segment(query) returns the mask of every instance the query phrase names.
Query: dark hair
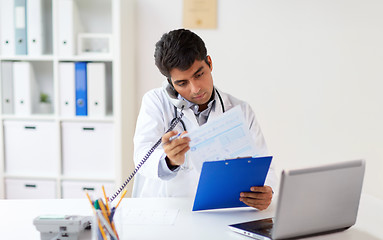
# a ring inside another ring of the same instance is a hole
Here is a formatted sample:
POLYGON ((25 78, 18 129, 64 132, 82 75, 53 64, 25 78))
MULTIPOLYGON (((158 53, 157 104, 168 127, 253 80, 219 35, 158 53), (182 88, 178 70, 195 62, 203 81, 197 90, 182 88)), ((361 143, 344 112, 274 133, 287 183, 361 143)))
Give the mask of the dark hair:
POLYGON ((208 64, 207 59, 207 52, 205 44, 201 38, 197 35, 189 30, 183 29, 177 29, 164 34, 161 38, 156 44, 154 53, 155 63, 159 70, 166 77, 171 84, 170 77, 170 71, 175 68, 184 71, 191 67, 195 60, 205 60, 208 64))

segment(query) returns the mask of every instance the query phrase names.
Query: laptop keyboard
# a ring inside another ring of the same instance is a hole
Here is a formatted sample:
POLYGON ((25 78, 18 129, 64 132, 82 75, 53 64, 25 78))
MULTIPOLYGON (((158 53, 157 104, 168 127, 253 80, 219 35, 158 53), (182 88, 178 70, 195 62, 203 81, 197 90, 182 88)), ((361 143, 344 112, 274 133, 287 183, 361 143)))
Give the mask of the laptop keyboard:
POLYGON ((240 228, 245 230, 249 232, 251 232, 265 236, 270 237, 271 237, 273 228, 273 219, 272 218, 266 219, 249 222, 238 224, 236 225, 241 227, 240 228))

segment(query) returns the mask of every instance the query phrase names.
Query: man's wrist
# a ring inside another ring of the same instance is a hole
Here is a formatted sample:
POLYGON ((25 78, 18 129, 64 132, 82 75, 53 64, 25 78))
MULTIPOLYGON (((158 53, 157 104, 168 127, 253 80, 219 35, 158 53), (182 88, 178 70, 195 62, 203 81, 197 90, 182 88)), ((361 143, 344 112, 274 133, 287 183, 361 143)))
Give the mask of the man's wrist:
POLYGON ((169 169, 169 170, 173 171, 177 169, 179 166, 180 165, 175 165, 171 164, 171 161, 170 160, 166 155, 165 160, 167 165, 169 169))

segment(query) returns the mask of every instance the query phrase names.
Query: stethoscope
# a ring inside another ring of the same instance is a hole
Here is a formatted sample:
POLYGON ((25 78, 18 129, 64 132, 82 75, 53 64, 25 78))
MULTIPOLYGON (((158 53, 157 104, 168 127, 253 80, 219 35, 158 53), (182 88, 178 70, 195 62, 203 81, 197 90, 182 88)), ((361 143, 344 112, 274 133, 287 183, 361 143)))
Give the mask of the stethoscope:
MULTIPOLYGON (((221 104, 223 114, 225 111, 225 110, 224 106, 223 101, 220 94, 216 88, 215 91, 216 92, 221 104)), ((178 115, 177 108, 178 107, 174 106, 174 113, 175 117, 171 120, 170 124, 172 125, 177 118, 178 120, 178 115)), ((180 122, 184 130, 185 132, 186 130, 186 126, 183 120, 180 120, 180 122)))

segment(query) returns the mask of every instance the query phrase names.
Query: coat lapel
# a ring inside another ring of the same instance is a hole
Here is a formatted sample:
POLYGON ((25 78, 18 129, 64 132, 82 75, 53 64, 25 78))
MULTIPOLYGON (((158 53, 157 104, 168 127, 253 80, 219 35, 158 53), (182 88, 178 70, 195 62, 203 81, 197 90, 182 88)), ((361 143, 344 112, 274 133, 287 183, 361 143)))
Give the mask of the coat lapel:
MULTIPOLYGON (((193 111, 190 109, 186 109, 182 112, 184 113, 184 117, 182 119, 185 123, 187 130, 188 131, 189 131, 199 126, 196 118, 193 111)), ((178 110, 179 112, 181 111, 179 110, 178 110)))
MULTIPOLYGON (((184 115, 183 120, 187 126, 187 130, 189 131, 197 127, 199 127, 199 125, 193 111, 189 108, 184 110, 184 115)), ((217 118, 223 113, 222 106, 220 99, 216 93, 215 96, 215 105, 214 109, 210 112, 207 122, 208 122, 217 118)), ((223 104, 225 108, 225 112, 232 108, 232 105, 228 98, 228 95, 222 92, 217 89, 219 92, 221 96, 223 104)), ((181 110, 177 109, 178 113, 181 112, 179 111, 181 110)))
MULTIPOLYGON (((217 118, 222 115, 223 111, 221 102, 219 97, 218 94, 215 94, 215 109, 210 112, 209 117, 207 122, 211 121, 217 118)), ((232 108, 231 103, 228 98, 226 94, 217 89, 219 93, 221 96, 225 111, 227 111, 232 108)))

